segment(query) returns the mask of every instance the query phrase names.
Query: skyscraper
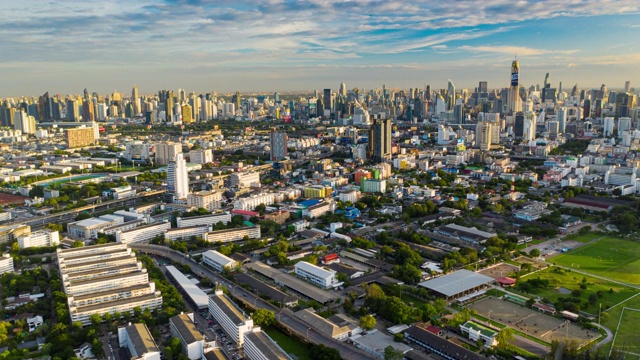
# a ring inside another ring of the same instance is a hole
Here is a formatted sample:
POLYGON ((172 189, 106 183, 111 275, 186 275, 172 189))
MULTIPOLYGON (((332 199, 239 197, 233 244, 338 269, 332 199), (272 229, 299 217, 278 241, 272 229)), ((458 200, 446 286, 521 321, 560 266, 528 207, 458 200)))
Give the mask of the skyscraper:
POLYGON ((455 106, 456 98, 456 91, 455 86, 452 81, 451 79, 448 80, 447 99, 447 105, 448 105, 447 109, 449 110, 453 109, 454 104, 455 106))
POLYGON ((171 161, 175 160, 178 154, 182 153, 182 147, 180 143, 159 143, 155 145, 155 158, 157 165, 167 165, 171 161))
POLYGON ((556 115, 556 120, 558 123, 558 128, 559 126, 558 132, 564 134, 566 130, 567 116, 567 108, 563 107, 562 107, 557 110, 556 115))
POLYGON ((591 113, 591 102, 589 99, 585 99, 587 100, 584 100, 583 109, 583 120, 584 120, 590 117, 591 113))
POLYGON ((271 130, 270 137, 270 153, 271 161, 280 161, 288 156, 288 136, 286 133, 282 133, 276 132, 275 128, 271 130))
POLYGON ((132 100, 134 116, 136 116, 141 113, 139 95, 137 85, 134 84, 132 91, 132 100))
POLYGON ((630 92, 631 88, 630 83, 630 81, 626 81, 625 84, 624 88, 624 92, 626 93, 630 92))
POLYGON ((492 137, 492 123, 488 122, 479 122, 476 126, 476 134, 475 132, 476 140, 476 146, 482 150, 486 151, 490 150, 492 137))
POLYGON ((378 163, 391 159, 391 119, 377 119, 369 132, 369 152, 374 162, 378 163))
POLYGON ((343 82, 342 82, 339 89, 339 93, 344 97, 348 96, 347 95, 347 91, 346 84, 343 82))
POLYGON ((621 94, 617 94, 616 98, 616 102, 615 112, 616 118, 625 117, 630 117, 630 109, 633 109, 636 105, 636 95, 629 93, 623 93, 621 94))
POLYGON ((329 112, 331 111, 333 107, 332 100, 331 89, 324 89, 323 96, 324 111, 325 110, 329 110, 329 112))
POLYGON ((75 121, 75 122, 79 121, 80 114, 79 113, 79 108, 77 100, 73 99, 67 101, 67 109, 66 107, 67 115, 67 119, 71 121, 75 121))
POLYGON ((517 60, 513 60, 511 68, 511 81, 509 91, 508 109, 509 113, 514 114, 522 110, 521 99, 519 93, 519 63, 517 60))
POLYGON ((525 121, 524 115, 522 112, 518 112, 515 116, 514 132, 514 136, 517 138, 523 138, 524 136, 524 119, 525 121))
POLYGON ((183 157, 183 154, 177 154, 174 160, 169 162, 167 170, 167 178, 168 190, 174 194, 175 199, 186 199, 189 192, 189 180, 186 166, 186 162, 183 157))

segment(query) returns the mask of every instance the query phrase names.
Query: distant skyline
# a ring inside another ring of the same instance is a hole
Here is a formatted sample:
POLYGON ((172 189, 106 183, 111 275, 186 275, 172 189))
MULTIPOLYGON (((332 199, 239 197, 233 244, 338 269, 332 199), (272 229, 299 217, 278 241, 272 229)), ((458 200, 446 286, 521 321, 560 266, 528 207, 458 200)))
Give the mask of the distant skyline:
POLYGON ((196 92, 277 91, 336 89, 343 80, 349 88, 378 88, 385 84, 391 88, 423 87, 428 83, 435 89, 446 88, 448 78, 459 88, 473 89, 481 81, 488 81, 490 88, 508 87, 511 62, 516 54, 521 65, 520 84, 527 86, 543 83, 545 73, 550 72, 553 86, 562 80, 564 89, 570 89, 576 82, 581 89, 598 87, 604 83, 609 89, 622 88, 627 80, 640 88, 640 46, 634 41, 640 37, 640 2, 631 0, 514 1, 510 0, 395 1, 360 0, 346 1, 290 1, 266 0, 84 1, 44 2, 32 0, 14 1, 3 0, 0 15, 0 78, 2 82, 0 97, 39 95, 47 91, 64 94, 81 93, 84 88, 103 94, 117 90, 128 94, 135 83, 143 95, 162 89, 183 89, 196 92))

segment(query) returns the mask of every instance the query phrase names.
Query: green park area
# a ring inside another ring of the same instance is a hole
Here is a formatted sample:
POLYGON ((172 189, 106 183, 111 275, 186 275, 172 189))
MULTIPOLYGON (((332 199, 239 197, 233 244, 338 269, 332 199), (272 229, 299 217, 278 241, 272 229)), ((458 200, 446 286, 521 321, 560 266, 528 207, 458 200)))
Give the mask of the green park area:
POLYGON ((569 251, 554 257, 549 260, 552 263, 572 268, 619 281, 640 285, 640 243, 633 241, 608 236, 601 239, 569 251))
POLYGON ((590 232, 582 233, 577 233, 568 235, 563 239, 568 240, 578 241, 583 243, 587 243, 605 236, 604 234, 599 232, 589 231, 590 232))
POLYGON ((517 290, 527 294, 537 295, 553 303, 558 310, 566 310, 574 312, 583 311, 597 315, 601 303, 603 311, 625 300, 638 293, 638 290, 620 284, 567 270, 554 266, 524 277, 520 278, 516 286, 517 290))
POLYGON ((640 309, 636 310, 631 310, 627 308, 622 315, 622 319, 620 319, 620 325, 617 330, 617 334, 613 346, 617 349, 636 354, 633 358, 637 358, 637 354, 640 353, 640 338, 638 334, 637 326, 640 322, 640 309))
POLYGON ((272 327, 269 327, 264 330, 283 350, 289 354, 293 354, 299 360, 308 360, 312 359, 311 355, 311 348, 293 336, 289 336, 285 334, 276 328, 272 327))

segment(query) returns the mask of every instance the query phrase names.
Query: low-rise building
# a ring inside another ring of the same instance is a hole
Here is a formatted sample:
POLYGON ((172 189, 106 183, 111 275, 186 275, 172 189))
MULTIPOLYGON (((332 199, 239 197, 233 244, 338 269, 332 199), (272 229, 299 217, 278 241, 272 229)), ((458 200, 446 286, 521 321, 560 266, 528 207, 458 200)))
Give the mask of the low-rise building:
POLYGON ((209 297, 209 312, 231 338, 238 346, 242 346, 244 343, 244 338, 245 334, 253 329, 253 320, 246 315, 231 299, 224 294, 222 290, 216 290, 214 294, 209 297))
POLYGON ((193 313, 187 314, 184 313, 170 318, 170 330, 173 337, 180 339, 182 346, 182 351, 189 359, 196 360, 202 359, 204 352, 204 346, 205 342, 204 337, 198 330, 194 322, 193 313))
POLYGON ((166 240, 172 241, 185 240, 189 240, 193 236, 205 239, 207 234, 211 229, 211 227, 206 225, 197 225, 195 226, 167 229, 164 234, 166 240))
POLYGON ((37 231, 27 235, 22 235, 17 238, 18 244, 21 249, 33 247, 45 247, 56 246, 60 244, 59 233, 60 232, 47 229, 37 231))
POLYGON ((463 324, 459 326, 462 333, 468 335, 469 339, 476 342, 480 340, 482 341, 484 347, 487 348, 491 347, 497 344, 496 338, 498 334, 498 331, 492 330, 485 326, 476 323, 472 321, 468 321, 463 324))
POLYGON ((209 211, 213 211, 221 208, 222 200, 222 193, 215 191, 198 191, 200 192, 189 193, 187 197, 187 205, 192 206, 196 208, 203 208, 209 211))
POLYGON ((14 271, 14 263, 13 258, 9 255, 11 254, 3 254, 0 258, 0 276, 6 273, 9 273, 14 271))
POLYGON ((171 223, 167 221, 163 221, 141 226, 140 226, 127 230, 120 230, 115 232, 116 241, 127 244, 136 243, 146 243, 158 236, 164 235, 167 230, 171 229, 171 223))
POLYGON ((326 289, 335 287, 341 284, 336 277, 337 273, 335 271, 322 268, 304 261, 299 261, 301 262, 296 263, 294 267, 296 275, 303 279, 308 281, 316 285, 326 289))
POLYGON ((264 332, 259 329, 261 328, 254 328, 253 330, 245 335, 244 352, 249 360, 292 360, 286 352, 264 332))
POLYGON ((202 225, 213 226, 221 221, 224 225, 231 221, 231 214, 227 212, 221 212, 217 213, 199 216, 185 217, 179 217, 175 220, 178 228, 195 226, 202 225))
POLYGON ((220 272, 222 272, 226 268, 230 270, 236 267, 238 264, 236 261, 214 250, 208 250, 202 254, 202 261, 207 265, 220 272))
POLYGON ((245 236, 251 239, 259 239, 261 236, 261 231, 260 226, 247 226, 245 227, 230 229, 211 231, 207 233, 205 239, 206 241, 215 243, 218 242, 230 242, 243 240, 245 236))
POLYGON ((335 211, 335 203, 327 201, 325 201, 309 207, 301 211, 303 216, 308 216, 312 218, 318 217, 326 213, 335 211))
POLYGON ((145 324, 131 324, 133 325, 118 328, 118 339, 120 348, 126 348, 130 354, 130 359, 151 360, 161 360, 161 355, 160 350, 150 332, 145 324))

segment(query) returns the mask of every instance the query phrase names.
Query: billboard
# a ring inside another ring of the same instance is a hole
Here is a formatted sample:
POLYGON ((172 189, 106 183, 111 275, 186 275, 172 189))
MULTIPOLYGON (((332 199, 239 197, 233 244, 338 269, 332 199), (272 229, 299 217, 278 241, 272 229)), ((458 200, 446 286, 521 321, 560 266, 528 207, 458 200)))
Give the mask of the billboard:
POLYGON ((511 86, 518 86, 518 82, 519 74, 517 73, 512 73, 511 76, 511 86))

